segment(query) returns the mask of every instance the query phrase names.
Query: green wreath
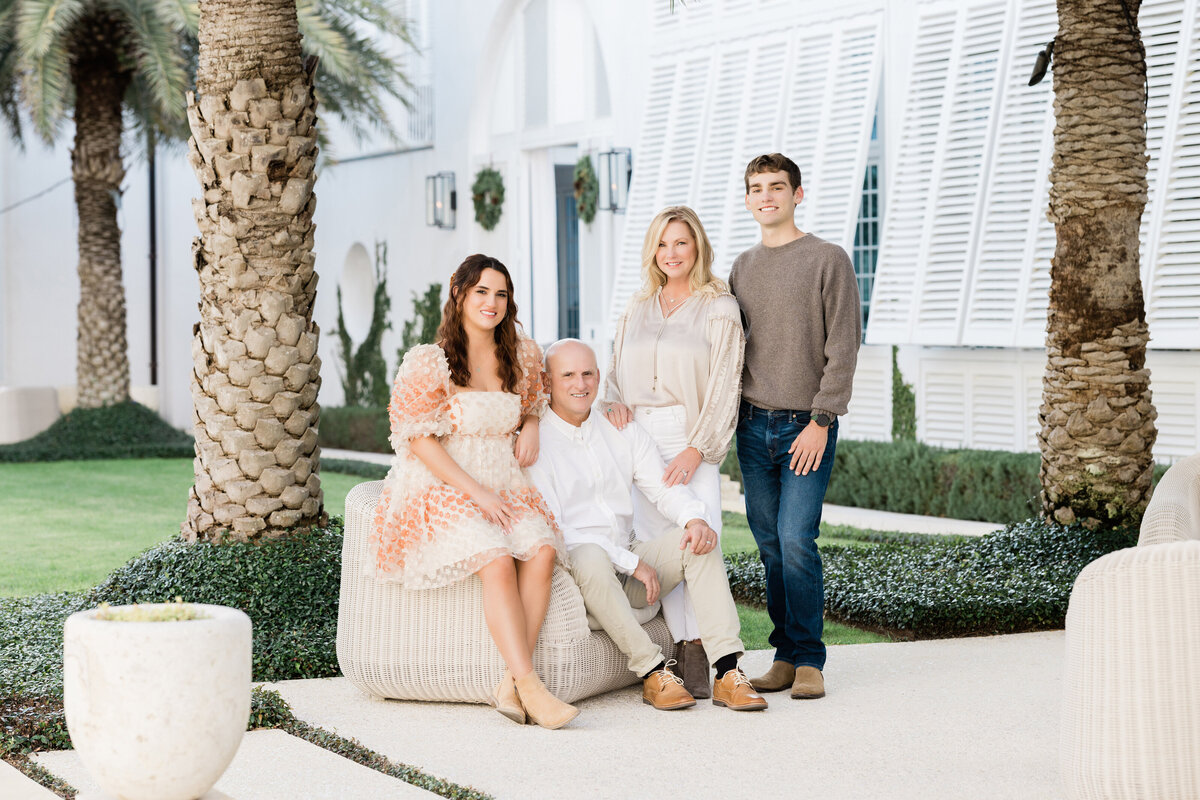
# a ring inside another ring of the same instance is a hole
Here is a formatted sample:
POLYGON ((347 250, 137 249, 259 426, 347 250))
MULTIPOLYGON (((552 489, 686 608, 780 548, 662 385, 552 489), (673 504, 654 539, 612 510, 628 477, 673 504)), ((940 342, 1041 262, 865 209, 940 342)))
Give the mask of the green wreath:
POLYGON ((594 219, 597 212, 598 191, 599 183, 589 154, 585 155, 578 160, 575 168, 573 178, 574 194, 577 201, 578 217, 589 225, 594 219))
POLYGON ((471 188, 476 220, 486 231, 492 231, 496 226, 501 216, 504 197, 504 183, 500 173, 490 167, 485 167, 480 169, 471 188))

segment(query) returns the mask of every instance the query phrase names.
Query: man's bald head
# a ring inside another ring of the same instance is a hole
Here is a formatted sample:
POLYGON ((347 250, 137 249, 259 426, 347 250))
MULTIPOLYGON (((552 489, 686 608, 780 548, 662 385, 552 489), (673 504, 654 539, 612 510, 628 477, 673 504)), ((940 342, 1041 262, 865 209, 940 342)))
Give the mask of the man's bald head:
POLYGON ((548 346, 544 354, 545 371, 550 372, 552 360, 556 354, 563 353, 576 357, 583 357, 585 351, 594 367, 597 363, 596 356, 591 347, 579 339, 571 338, 565 338, 557 341, 548 346))
POLYGON ((550 408, 564 420, 574 425, 580 425, 589 416, 591 405, 596 399, 599 381, 599 372, 594 351, 585 343, 577 339, 562 339, 549 346, 544 354, 545 372, 550 391, 550 408))

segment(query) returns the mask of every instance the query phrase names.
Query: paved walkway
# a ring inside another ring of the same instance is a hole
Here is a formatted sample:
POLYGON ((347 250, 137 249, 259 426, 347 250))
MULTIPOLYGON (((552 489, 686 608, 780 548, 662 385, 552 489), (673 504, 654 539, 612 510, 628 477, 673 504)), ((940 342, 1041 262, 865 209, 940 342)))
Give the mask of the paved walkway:
MULTIPOLYGON (((366 697, 343 678, 274 683, 301 719, 357 740, 392 759, 505 800, 548 797, 620 798, 658 796, 707 798, 816 796, 833 800, 939 800, 1059 797, 1057 753, 1064 638, 1061 631, 992 637, 830 647, 826 672, 828 696, 818 701, 794 701, 781 694, 768 695, 771 705, 765 712, 734 713, 702 700, 694 709, 659 713, 642 704, 636 686, 580 702, 581 716, 560 732, 515 725, 483 705, 384 701, 366 697)), ((235 800, 347 800, 432 796, 274 730, 251 733, 217 788, 235 800)), ((92 788, 74 753, 46 753, 37 761, 81 790, 92 788)), ((770 651, 753 651, 743 661, 752 674, 769 666, 770 651)))

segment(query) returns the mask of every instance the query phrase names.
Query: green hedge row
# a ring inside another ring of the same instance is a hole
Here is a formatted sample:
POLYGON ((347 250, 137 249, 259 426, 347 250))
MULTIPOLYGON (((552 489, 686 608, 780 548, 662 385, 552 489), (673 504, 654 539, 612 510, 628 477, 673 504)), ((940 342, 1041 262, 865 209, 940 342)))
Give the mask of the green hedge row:
MULTIPOLYGON (((837 443, 834 467, 825 500, 833 504, 896 512, 1007 524, 1038 516, 1040 512, 1040 454, 965 449, 955 450, 939 448, 912 441, 884 442, 841 440, 837 443)), ((734 447, 720 469, 735 480, 742 481, 734 447)), ((1155 468, 1154 480, 1161 478, 1167 467, 1161 464, 1155 468)))
POLYGON ((319 426, 319 443, 324 448, 334 448, 365 452, 390 453, 394 451, 389 443, 390 425, 387 409, 376 407, 348 407, 322 407, 319 426))
POLYGON ((28 440, 0 446, 0 462, 39 462, 65 460, 85 460, 119 458, 151 458, 192 457, 194 453, 192 436, 172 427, 153 411, 133 401, 95 409, 75 409, 58 419, 47 430, 28 440))
MULTIPOLYGON (((978 538, 943 541, 931 540, 916 544, 882 544, 872 547, 822 547, 826 616, 856 626, 923 638, 1004 633, 1062 628, 1073 582, 1085 565, 1108 552, 1134 545, 1137 532, 1114 530, 1091 532, 1077 526, 1065 527, 1033 518, 1008 526, 1005 530, 978 538)), ((765 578, 757 552, 726 556, 731 588, 738 602, 765 606, 765 578)))

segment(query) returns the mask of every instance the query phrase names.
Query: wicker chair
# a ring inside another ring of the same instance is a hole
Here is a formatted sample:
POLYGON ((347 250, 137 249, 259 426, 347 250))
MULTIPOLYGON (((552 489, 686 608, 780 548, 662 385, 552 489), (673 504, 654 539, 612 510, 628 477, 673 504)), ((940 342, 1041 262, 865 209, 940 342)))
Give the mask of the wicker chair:
POLYGON ((1143 519, 1138 546, 1108 554, 1085 567, 1075 583, 1066 620, 1066 658, 1060 758, 1064 787, 1069 798, 1179 800, 1200 798, 1200 454, 1174 465, 1161 480, 1143 519))
MULTIPOLYGON (((362 566, 367 553, 367 538, 383 482, 356 485, 347 496, 336 655, 343 674, 362 691, 383 698, 473 702, 486 702, 505 666, 487 631, 483 613, 481 583, 476 576, 440 589, 412 591, 362 575, 362 566)), ((571 576, 557 568, 553 576, 550 605, 533 658, 536 671, 554 694, 568 703, 635 683, 639 678, 627 669, 627 659, 586 613, 582 598, 571 576)), ((640 611, 639 620, 655 642, 669 655, 674 644, 656 605, 640 611)))

